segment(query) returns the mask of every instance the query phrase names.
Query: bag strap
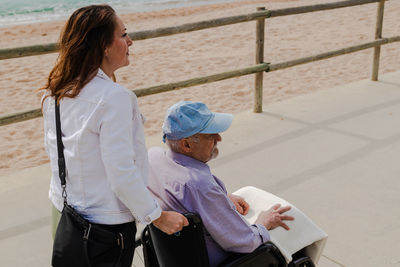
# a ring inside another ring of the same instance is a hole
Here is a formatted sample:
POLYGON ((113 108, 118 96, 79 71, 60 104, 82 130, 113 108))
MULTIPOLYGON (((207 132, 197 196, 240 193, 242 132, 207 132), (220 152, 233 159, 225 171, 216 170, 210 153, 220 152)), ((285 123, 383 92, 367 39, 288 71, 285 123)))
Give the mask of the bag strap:
POLYGON ((56 127, 57 143, 58 157, 59 177, 61 181, 61 185, 62 189, 63 190, 62 195, 64 199, 64 203, 67 203, 66 184, 66 167, 64 153, 64 146, 62 140, 61 126, 60 117, 60 111, 59 104, 57 101, 57 96, 55 96, 55 117, 56 127))

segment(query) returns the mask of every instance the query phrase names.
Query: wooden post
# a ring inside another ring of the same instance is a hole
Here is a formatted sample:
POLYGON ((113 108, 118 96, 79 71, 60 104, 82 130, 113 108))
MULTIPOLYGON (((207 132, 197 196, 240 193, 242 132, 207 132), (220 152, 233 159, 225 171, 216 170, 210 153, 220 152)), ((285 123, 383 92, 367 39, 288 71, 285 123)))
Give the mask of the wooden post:
MULTIPOLYGON (((256 23, 256 64, 260 64, 263 63, 264 59, 264 36, 265 20, 263 17, 262 19, 258 19, 256 23)), ((259 72, 255 74, 255 80, 254 103, 254 112, 257 113, 261 113, 262 111, 263 93, 263 72, 259 72)), ((259 7, 256 11, 261 11, 265 10, 265 7, 259 7)))
MULTIPOLYGON (((378 5, 377 12, 376 28, 375 35, 375 40, 377 39, 381 39, 382 37, 383 15, 384 13, 384 4, 385 0, 381 0, 378 5)), ((372 81, 377 81, 378 79, 379 65, 380 56, 381 46, 378 46, 374 48, 373 64, 372 73, 372 81)))

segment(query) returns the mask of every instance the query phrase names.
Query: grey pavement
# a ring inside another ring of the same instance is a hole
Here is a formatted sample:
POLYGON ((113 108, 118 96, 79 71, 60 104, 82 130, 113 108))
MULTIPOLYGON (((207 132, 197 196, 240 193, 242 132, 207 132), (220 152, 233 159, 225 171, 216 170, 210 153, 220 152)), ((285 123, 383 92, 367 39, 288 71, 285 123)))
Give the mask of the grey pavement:
MULTIPOLYGON (((299 96, 264 106, 264 112, 258 115, 248 111, 235 115, 232 127, 222 135, 219 158, 210 162, 213 172, 226 183, 229 192, 246 185, 253 185, 273 193, 295 205, 316 222, 330 236, 318 266, 326 267, 343 266, 400 266, 400 163, 400 71, 380 76, 380 82, 362 81, 299 96)), ((50 204, 47 197, 50 171, 48 164, 0 177, 0 266, 49 266, 51 250, 50 219, 50 204)), ((152 136, 147 139, 148 146, 161 145, 161 136, 152 136)), ((134 265, 140 266, 140 255, 136 255, 134 265)))

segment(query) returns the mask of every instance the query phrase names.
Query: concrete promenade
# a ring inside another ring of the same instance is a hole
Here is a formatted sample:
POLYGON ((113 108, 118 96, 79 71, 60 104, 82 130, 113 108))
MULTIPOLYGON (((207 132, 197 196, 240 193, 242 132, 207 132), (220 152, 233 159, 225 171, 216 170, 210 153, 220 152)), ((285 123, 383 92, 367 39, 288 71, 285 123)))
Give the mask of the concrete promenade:
MULTIPOLYGON (((324 267, 345 266, 400 266, 400 75, 400 71, 381 76, 379 82, 363 81, 300 96, 264 106, 264 112, 260 114, 245 112, 235 115, 232 127, 222 135, 223 141, 219 144, 220 156, 210 163, 215 175, 224 180, 230 192, 246 185, 252 185, 271 192, 294 204, 317 223, 330 236, 318 266, 324 267)), ((0 177, 0 266, 49 266, 51 250, 50 219, 50 205, 47 195, 50 173, 48 165, 43 165, 6 176, 0 177)), ((148 146, 161 145, 161 136, 153 136, 147 139, 148 146)), ((140 266, 138 257, 134 262, 136 266, 140 266)))

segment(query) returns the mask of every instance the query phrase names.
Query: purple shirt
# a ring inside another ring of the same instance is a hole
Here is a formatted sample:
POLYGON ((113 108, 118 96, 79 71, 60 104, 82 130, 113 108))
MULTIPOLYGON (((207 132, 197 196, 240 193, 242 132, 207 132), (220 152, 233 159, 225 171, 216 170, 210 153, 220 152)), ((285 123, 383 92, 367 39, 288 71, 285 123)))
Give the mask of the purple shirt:
POLYGON ((226 189, 222 181, 212 174, 208 165, 202 162, 187 156, 157 147, 149 149, 149 157, 150 169, 148 183, 148 187, 158 200, 163 210, 171 210, 183 213, 191 212, 199 214, 203 222, 205 229, 205 240, 208 251, 210 266, 216 266, 229 255, 228 251, 232 252, 247 253, 251 252, 263 243, 269 240, 269 233, 263 225, 250 225, 246 221, 236 210, 235 206, 228 197, 226 189))

